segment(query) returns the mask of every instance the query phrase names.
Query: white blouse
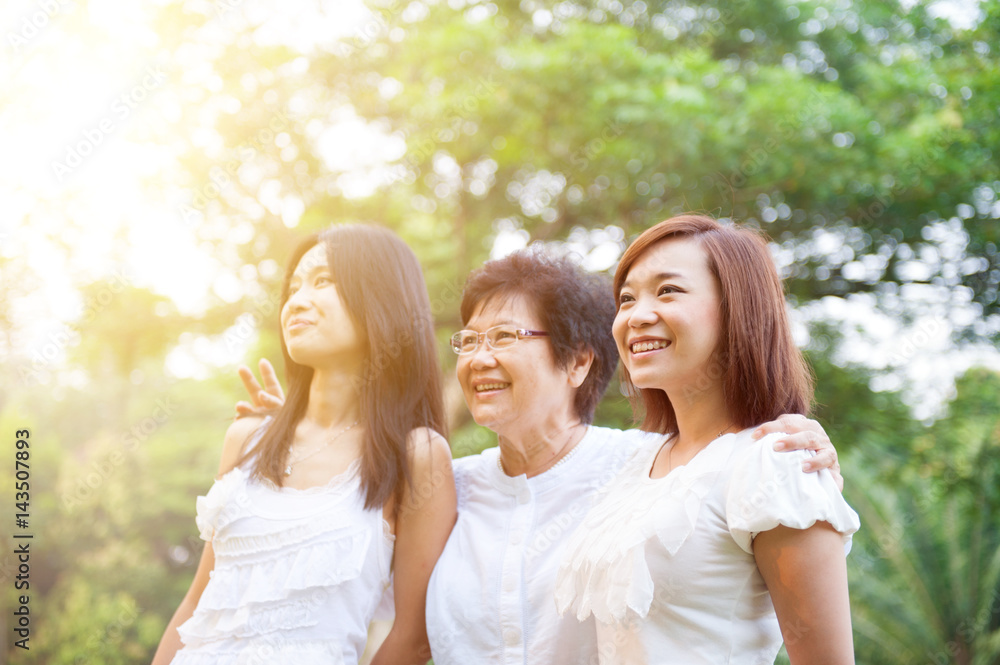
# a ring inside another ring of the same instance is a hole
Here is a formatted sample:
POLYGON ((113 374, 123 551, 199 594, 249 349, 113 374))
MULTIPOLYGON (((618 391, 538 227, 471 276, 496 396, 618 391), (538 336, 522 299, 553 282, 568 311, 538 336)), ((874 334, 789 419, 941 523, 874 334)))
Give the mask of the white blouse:
POLYGON ((601 664, 746 664, 773 663, 782 641, 771 599, 753 556, 752 539, 759 533, 783 525, 802 530, 824 520, 842 534, 845 550, 849 552, 851 536, 861 526, 857 514, 846 504, 828 470, 803 474, 801 464, 812 451, 774 452, 775 433, 754 442, 751 429, 717 438, 685 465, 656 480, 648 477, 661 442, 651 441, 638 450, 608 487, 569 543, 558 576, 556 599, 560 613, 572 609, 572 615, 584 622, 594 615, 598 621, 598 649, 601 664))
POLYGON ((429 582, 427 602, 427 628, 435 665, 578 665, 591 662, 597 649, 595 623, 557 614, 553 598, 555 579, 567 539, 587 513, 597 490, 615 477, 618 470, 645 440, 663 441, 663 436, 634 430, 622 431, 592 426, 565 462, 535 477, 509 477, 498 468, 498 448, 491 448, 480 454, 455 460, 454 467, 458 499, 458 519, 429 582))
POLYGON ((177 629, 185 646, 174 656, 173 665, 246 665, 252 663, 294 663, 298 665, 356 665, 366 643, 368 626, 389 586, 394 539, 382 517, 382 508, 365 509, 359 466, 357 459, 346 472, 334 477, 324 486, 300 490, 252 480, 249 468, 236 467, 216 481, 206 496, 197 498, 197 523, 202 538, 213 543, 216 566, 191 618, 177 629))

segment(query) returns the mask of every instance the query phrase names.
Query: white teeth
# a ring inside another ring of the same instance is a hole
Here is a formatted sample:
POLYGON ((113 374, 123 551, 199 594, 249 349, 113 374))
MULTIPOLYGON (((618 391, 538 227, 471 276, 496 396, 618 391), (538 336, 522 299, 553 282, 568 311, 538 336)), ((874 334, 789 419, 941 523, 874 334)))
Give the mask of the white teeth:
POLYGON ((665 348, 668 346, 668 342, 664 340, 658 340, 654 341, 651 341, 636 343, 631 346, 632 353, 638 353, 651 350, 665 348))
POLYGON ((497 390, 505 388, 509 384, 503 383, 494 383, 490 384, 482 384, 475 387, 476 392, 482 392, 492 390, 497 390))

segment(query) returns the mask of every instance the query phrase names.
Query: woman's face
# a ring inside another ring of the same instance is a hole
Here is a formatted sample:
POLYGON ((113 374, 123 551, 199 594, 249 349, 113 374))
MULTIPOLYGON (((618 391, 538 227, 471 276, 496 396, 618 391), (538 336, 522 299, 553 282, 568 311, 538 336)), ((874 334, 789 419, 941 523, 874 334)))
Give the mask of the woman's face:
POLYGON ((319 244, 308 250, 300 259, 289 284, 289 296, 282 309, 280 318, 283 337, 290 356, 297 363, 318 369, 333 364, 342 364, 345 359, 350 359, 349 366, 357 364, 357 358, 363 354, 363 344, 354 323, 342 301, 328 266, 325 247, 319 244))
MULTIPOLYGON (((523 338, 511 346, 497 350, 490 348, 484 338, 474 352, 458 356, 456 371, 468 408, 477 423, 492 430, 501 436, 525 436, 550 424, 560 425, 566 417, 575 418, 573 402, 576 390, 582 381, 568 368, 557 368, 548 337, 523 338)), ((533 307, 524 296, 516 296, 504 301, 493 300, 478 304, 465 328, 478 332, 503 324, 525 329, 545 331, 533 307)))
POLYGON ((620 306, 613 325, 613 333, 620 355, 633 383, 640 388, 655 388, 667 391, 674 399, 685 394, 691 395, 720 386, 724 368, 716 357, 721 321, 721 298, 718 284, 709 267, 707 255, 699 242, 688 238, 664 240, 649 247, 632 266, 620 290, 620 306))

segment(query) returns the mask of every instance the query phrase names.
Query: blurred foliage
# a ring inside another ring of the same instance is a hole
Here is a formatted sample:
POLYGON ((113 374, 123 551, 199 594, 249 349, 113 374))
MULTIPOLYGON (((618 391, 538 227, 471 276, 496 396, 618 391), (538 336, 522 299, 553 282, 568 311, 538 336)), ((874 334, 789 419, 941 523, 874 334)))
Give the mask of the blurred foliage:
POLYGON ((845 495, 862 516, 863 529, 856 537, 850 563, 852 601, 858 663, 940 663, 983 664, 1000 662, 1000 477, 1000 409, 996 408, 1000 387, 1000 375, 976 369, 962 378, 948 415, 923 432, 913 444, 914 457, 907 466, 886 468, 880 462, 881 449, 870 449, 851 456, 845 495))
MULTIPOLYGON (((445 3, 380 0, 352 37, 299 52, 236 38, 212 59, 223 88, 218 94, 240 111, 206 110, 198 82, 185 94, 224 139, 225 145, 191 151, 187 164, 193 190, 190 214, 208 225, 221 217, 252 220, 257 233, 248 261, 257 261, 284 233, 261 208, 262 199, 275 217, 292 201, 305 207, 299 227, 314 228, 333 221, 374 220, 397 228, 425 260, 432 294, 482 261, 499 230, 522 230, 535 240, 566 238, 574 229, 621 228, 626 239, 676 211, 702 210, 758 224, 794 256, 784 267, 796 300, 872 292, 886 310, 899 315, 917 284, 942 292, 989 318, 997 314, 1000 163, 994 156, 1000 146, 996 109, 1000 103, 997 54, 1000 2, 981 2, 982 19, 972 29, 958 30, 919 3, 907 12, 900 3, 723 1, 688 4, 676 0, 565 2, 539 0, 445 3), (323 123, 344 113, 404 142, 405 154, 385 167, 370 166, 380 183, 372 197, 355 194, 356 179, 326 162, 337 148, 324 141, 323 123), (254 142, 276 119, 283 131, 282 146, 254 142), (212 182, 225 183, 215 199, 202 195, 212 182)), ((998 327, 978 318, 958 325, 959 337, 994 337, 998 327)), ((184 38, 196 42, 214 36, 207 25, 186 27, 184 38)), ((248 35, 260 26, 244 18, 240 26, 248 35)))
MULTIPOLYGON (((897 320, 915 316, 929 288, 940 301, 976 313, 953 321, 958 339, 997 341, 1000 151, 1000 1, 981 2, 982 20, 964 30, 932 17, 927 3, 760 0, 705 1, 514 0, 434 2, 379 0, 352 35, 311 46, 280 45, 262 36, 272 16, 234 6, 187 0, 158 7, 156 44, 184 71, 170 81, 175 119, 147 127, 148 137, 180 154, 179 194, 157 179, 149 187, 242 283, 243 297, 217 300, 201 315, 182 314, 168 298, 127 282, 95 281, 82 289, 83 313, 72 327, 52 334, 45 345, 0 367, 0 427, 32 430, 33 650, 15 655, 23 663, 146 663, 192 577, 202 547, 193 520, 195 497, 209 489, 233 403, 244 396, 232 368, 207 365, 202 379, 177 379, 163 369, 167 355, 190 342, 213 337, 249 350, 248 357, 280 358, 274 323, 281 263, 302 234, 336 222, 376 222, 392 227, 413 247, 425 268, 446 374, 454 368, 444 340, 458 325, 458 305, 465 274, 488 257, 496 239, 537 240, 580 253, 589 267, 607 270, 630 238, 675 211, 702 210, 761 226, 772 238, 794 304, 865 293, 897 320), (354 118, 392 143, 384 160, 374 141, 365 179, 339 161, 335 123, 354 118)), ((1000 376, 976 369, 962 377, 947 416, 928 427, 914 420, 898 393, 872 390, 873 370, 837 362, 838 330, 812 328, 809 357, 817 377, 816 415, 841 451, 848 497, 864 519, 849 561, 859 663, 998 662, 1000 430, 1000 376)), ((35 289, 23 260, 0 255, 0 352, 16 347, 18 331, 7 304, 35 289)), ((495 444, 495 436, 470 421, 452 381, 448 387, 456 458, 495 444)), ((630 428, 632 413, 615 382, 598 409, 596 424, 630 428)), ((15 602, 9 541, 0 552, 4 617, 15 602)))

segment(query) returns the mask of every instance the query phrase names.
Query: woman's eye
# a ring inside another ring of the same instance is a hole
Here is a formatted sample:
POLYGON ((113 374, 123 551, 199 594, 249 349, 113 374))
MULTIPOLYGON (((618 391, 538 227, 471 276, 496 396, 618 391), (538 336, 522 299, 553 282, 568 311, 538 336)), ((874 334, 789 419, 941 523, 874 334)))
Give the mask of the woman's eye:
POLYGON ((496 332, 496 339, 500 340, 503 339, 507 339, 511 338, 516 337, 516 333, 506 330, 500 330, 496 332))
POLYGON ((332 283, 332 279, 328 276, 325 275, 321 275, 316 277, 315 284, 317 286, 323 286, 332 283))
POLYGON ((634 299, 631 295, 627 294, 620 294, 619 298, 619 302, 622 304, 633 301, 634 299))
POLYGON ((672 286, 665 286, 661 286, 658 293, 661 295, 665 294, 669 294, 678 292, 678 289, 672 286))

